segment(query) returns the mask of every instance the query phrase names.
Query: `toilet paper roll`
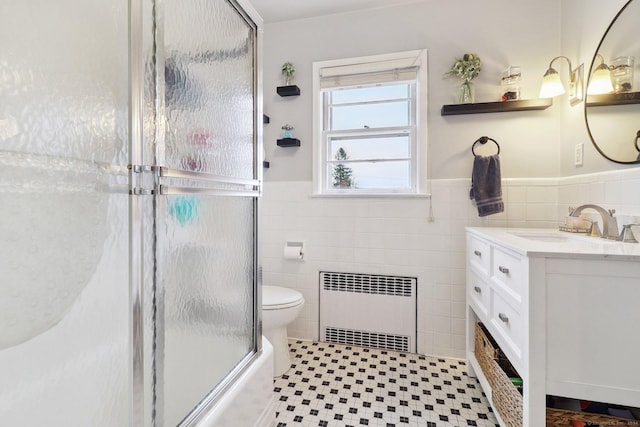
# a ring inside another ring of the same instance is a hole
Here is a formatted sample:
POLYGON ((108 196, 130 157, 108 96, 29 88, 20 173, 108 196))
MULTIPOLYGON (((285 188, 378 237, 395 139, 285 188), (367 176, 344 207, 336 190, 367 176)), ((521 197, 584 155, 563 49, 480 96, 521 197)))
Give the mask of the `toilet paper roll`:
POLYGON ((302 247, 300 246, 286 246, 284 249, 284 258, 286 259, 297 260, 301 260, 303 257, 302 251, 302 247))

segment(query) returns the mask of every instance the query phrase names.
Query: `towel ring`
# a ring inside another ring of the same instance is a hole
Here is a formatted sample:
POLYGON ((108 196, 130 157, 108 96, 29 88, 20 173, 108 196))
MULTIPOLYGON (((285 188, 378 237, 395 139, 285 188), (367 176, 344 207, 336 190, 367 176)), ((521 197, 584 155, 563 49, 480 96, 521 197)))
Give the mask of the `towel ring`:
MULTIPOLYGON (((493 139, 486 136, 483 136, 478 139, 472 144, 472 152, 475 158, 477 156, 474 150, 477 143, 484 144, 485 144, 489 141, 491 141, 495 143, 497 147, 497 151, 496 155, 500 154, 500 146, 497 142, 497 141, 493 139)), ((638 139, 636 139, 636 146, 637 148, 638 139)), ((639 130, 639 136, 638 136, 640 139, 640 132, 639 130)))
POLYGON ((634 145, 637 151, 640 152, 639 142, 640 138, 640 129, 637 133, 635 140, 634 145))

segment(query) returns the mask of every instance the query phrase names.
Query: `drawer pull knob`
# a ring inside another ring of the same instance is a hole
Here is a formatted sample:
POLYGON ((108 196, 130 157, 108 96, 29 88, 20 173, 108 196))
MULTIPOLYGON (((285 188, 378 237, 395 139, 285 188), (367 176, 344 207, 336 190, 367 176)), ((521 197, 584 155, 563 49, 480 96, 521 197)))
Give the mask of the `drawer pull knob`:
POLYGON ((505 323, 508 323, 509 319, 507 315, 503 313, 499 313, 498 315, 499 319, 505 323))
POLYGON ((478 286, 474 286, 474 288, 473 288, 476 293, 480 294, 482 291, 482 289, 478 286))
POLYGON ((499 266, 498 269, 501 272, 505 274, 508 274, 509 272, 509 268, 503 266, 499 266))
POLYGON ((475 255, 479 257, 483 256, 482 255, 482 253, 478 250, 474 250, 473 254, 474 252, 474 256, 475 255))

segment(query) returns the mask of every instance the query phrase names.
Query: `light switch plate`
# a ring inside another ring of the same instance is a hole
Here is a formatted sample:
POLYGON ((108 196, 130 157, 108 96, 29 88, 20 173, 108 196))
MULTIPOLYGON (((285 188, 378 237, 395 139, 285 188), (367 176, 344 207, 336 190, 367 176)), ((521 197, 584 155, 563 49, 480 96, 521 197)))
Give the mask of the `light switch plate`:
POLYGON ((584 144, 580 143, 581 144, 576 144, 574 148, 574 162, 575 166, 582 166, 583 164, 583 156, 584 144))

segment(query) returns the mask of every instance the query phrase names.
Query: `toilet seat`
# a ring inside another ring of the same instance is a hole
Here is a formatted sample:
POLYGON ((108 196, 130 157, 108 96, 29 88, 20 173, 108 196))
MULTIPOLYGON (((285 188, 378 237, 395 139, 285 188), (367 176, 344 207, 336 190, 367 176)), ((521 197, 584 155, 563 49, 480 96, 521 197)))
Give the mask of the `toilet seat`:
POLYGON ((301 293, 295 290, 277 286, 263 286, 262 299, 262 310, 277 310, 296 306, 303 303, 304 299, 301 293))

